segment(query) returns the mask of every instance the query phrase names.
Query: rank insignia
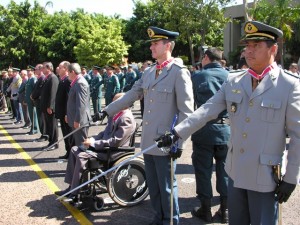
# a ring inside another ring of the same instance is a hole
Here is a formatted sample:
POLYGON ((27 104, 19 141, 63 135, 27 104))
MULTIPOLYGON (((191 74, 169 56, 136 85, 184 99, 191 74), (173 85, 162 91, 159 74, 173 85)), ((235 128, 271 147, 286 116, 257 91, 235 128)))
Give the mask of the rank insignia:
POLYGON ((229 110, 233 113, 235 113, 237 110, 237 104, 236 103, 232 103, 231 106, 231 110, 229 110))
POLYGON ((241 93, 241 91, 237 89, 232 89, 232 92, 237 94, 241 93))

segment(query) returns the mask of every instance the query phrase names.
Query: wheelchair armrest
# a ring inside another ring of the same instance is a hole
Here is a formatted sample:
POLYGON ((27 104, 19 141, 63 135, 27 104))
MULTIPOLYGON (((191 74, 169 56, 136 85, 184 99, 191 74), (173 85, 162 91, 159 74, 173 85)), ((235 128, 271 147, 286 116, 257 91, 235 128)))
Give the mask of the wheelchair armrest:
POLYGON ((123 146, 119 147, 105 147, 102 149, 109 151, 114 151, 127 152, 131 152, 135 151, 135 147, 126 146, 123 146))

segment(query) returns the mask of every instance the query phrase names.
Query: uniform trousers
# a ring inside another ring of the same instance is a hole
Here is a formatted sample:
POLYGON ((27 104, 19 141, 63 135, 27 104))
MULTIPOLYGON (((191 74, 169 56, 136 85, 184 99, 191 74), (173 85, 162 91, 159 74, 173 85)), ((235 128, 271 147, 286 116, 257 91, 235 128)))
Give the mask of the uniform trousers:
POLYGON ((17 121, 21 121, 22 119, 22 110, 20 104, 18 100, 12 100, 15 112, 15 116, 17 121))
POLYGON ((227 197, 228 177, 227 173, 226 173, 224 168, 228 147, 227 145, 210 145, 200 144, 193 141, 193 146, 192 161, 195 173, 196 183, 196 190, 197 196, 200 200, 209 199, 213 198, 212 185, 211 180, 214 167, 213 159, 215 159, 216 181, 216 189, 218 193, 219 193, 221 197, 227 197))
POLYGON ((33 104, 31 100, 30 102, 27 102, 29 115, 31 122, 31 126, 30 133, 35 134, 39 131, 39 127, 38 120, 37 116, 36 109, 33 104))
POLYGON ((101 111, 101 100, 98 98, 92 98, 92 102, 94 113, 94 114, 100 111, 101 111))
POLYGON ((46 134, 48 135, 49 139, 49 146, 53 144, 58 141, 58 126, 57 119, 55 117, 54 113, 50 114, 46 113, 48 112, 43 112, 43 117, 45 122, 46 134))
MULTIPOLYGON (((72 128, 68 125, 69 124, 65 122, 65 118, 64 117, 60 117, 59 119, 60 121, 62 133, 63 137, 64 137, 69 134, 72 130, 72 128)), ((73 137, 71 134, 70 136, 64 139, 65 147, 66 151, 69 152, 70 152, 71 148, 75 145, 75 143, 73 139, 73 137)))
MULTIPOLYGON (((76 132, 71 135, 73 135, 73 139, 75 144, 75 146, 80 146, 84 141, 84 140, 88 138, 88 132, 89 128, 86 126, 87 127, 82 127, 82 128, 77 130, 76 132)), ((76 128, 72 128, 72 131, 76 130, 74 129, 76 128)))
POLYGON ((277 225, 278 221, 278 205, 275 199, 275 192, 259 192, 238 188, 234 187, 234 181, 231 179, 229 179, 228 190, 228 202, 229 220, 229 224, 232 225, 277 225))
MULTIPOLYGON (((145 154, 144 155, 145 169, 146 175, 146 179, 149 190, 151 204, 155 214, 154 222, 159 225, 170 225, 170 208, 171 186, 171 167, 170 156, 156 156, 145 154)), ((173 224, 175 225, 179 224, 179 215, 178 192, 177 183, 175 175, 176 167, 176 159, 173 165, 174 172, 173 181, 173 224)))
POLYGON ((42 113, 42 110, 40 106, 40 99, 38 99, 34 101, 34 105, 36 106, 36 110, 38 122, 39 127, 41 135, 44 136, 46 135, 45 121, 44 121, 42 113))
POLYGON ((31 120, 29 116, 28 106, 27 103, 22 102, 21 104, 22 108, 23 116, 25 125, 23 126, 31 126, 31 120))

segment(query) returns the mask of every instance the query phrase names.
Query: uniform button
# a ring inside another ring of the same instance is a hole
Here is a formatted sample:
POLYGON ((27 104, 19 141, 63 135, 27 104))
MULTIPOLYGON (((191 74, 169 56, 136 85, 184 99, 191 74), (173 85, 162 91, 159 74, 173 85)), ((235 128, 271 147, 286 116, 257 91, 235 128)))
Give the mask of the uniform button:
POLYGON ((152 98, 151 100, 150 98, 150 102, 153 102, 152 98))
POLYGON ((148 122, 145 122, 145 125, 148 125, 148 122))
POLYGON ((153 91, 156 89, 152 88, 152 92, 153 91))
POLYGON ((150 111, 149 109, 148 113, 152 112, 150 111))
POLYGON ((270 159, 269 161, 269 165, 272 165, 272 161, 270 159))
POLYGON ((240 153, 244 153, 244 149, 242 147, 240 150, 240 153))
POLYGON ((249 101, 249 106, 253 106, 253 101, 251 101, 253 100, 249 101))
POLYGON ((243 138, 247 138, 247 133, 243 133, 242 137, 243 135, 243 138))
POLYGON ((250 118, 248 116, 245 120, 247 123, 250 122, 250 118))

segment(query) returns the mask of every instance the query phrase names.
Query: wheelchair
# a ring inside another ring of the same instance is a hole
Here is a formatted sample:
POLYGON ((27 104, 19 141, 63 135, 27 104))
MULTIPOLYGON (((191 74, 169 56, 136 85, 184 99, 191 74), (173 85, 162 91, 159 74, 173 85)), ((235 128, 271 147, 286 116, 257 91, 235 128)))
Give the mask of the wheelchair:
MULTIPOLYGON (((120 206, 132 206, 138 204, 146 198, 149 194, 148 187, 146 183, 145 167, 143 157, 136 157, 128 162, 105 175, 97 179, 81 188, 76 198, 72 204, 78 208, 82 205, 86 198, 92 198, 95 210, 99 211, 103 209, 104 205, 104 199, 98 195, 105 193, 108 193, 112 200, 120 206)), ((135 135, 138 129, 138 126, 131 137, 129 146, 116 148, 110 147, 106 147, 103 149, 107 151, 107 158, 106 162, 94 157, 88 160, 86 168, 83 172, 80 180, 80 184, 92 179, 100 174, 132 157, 135 151, 134 142, 135 144, 135 135)))

